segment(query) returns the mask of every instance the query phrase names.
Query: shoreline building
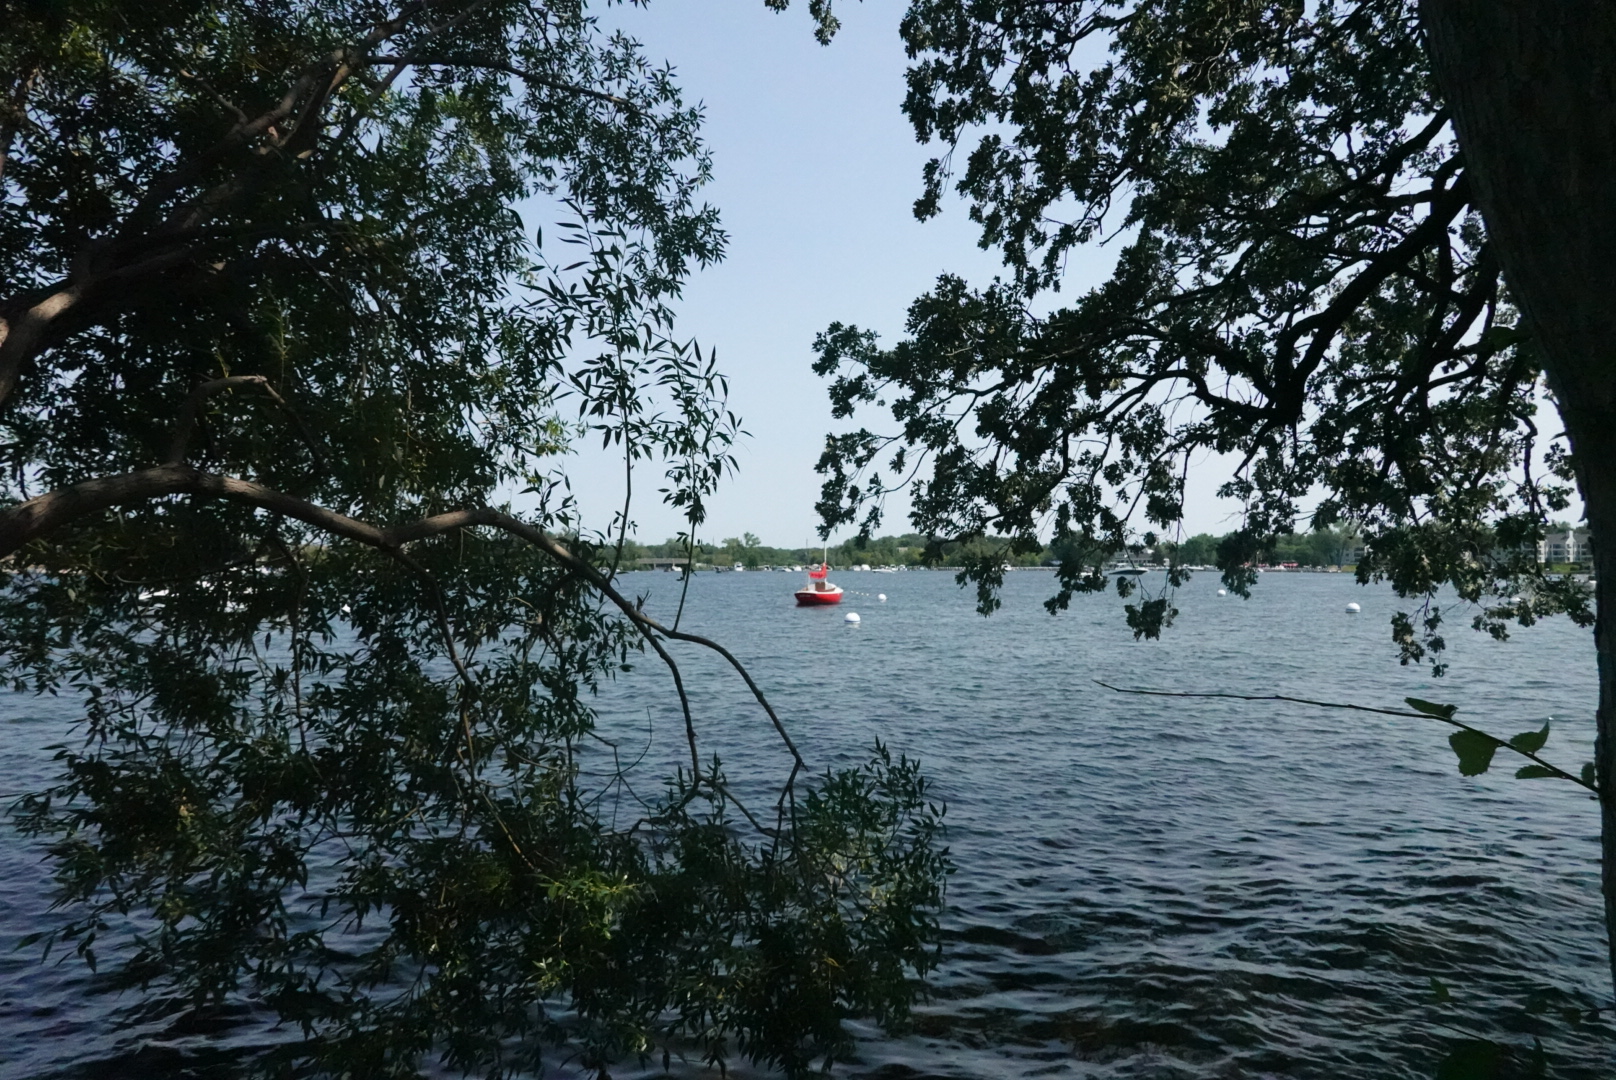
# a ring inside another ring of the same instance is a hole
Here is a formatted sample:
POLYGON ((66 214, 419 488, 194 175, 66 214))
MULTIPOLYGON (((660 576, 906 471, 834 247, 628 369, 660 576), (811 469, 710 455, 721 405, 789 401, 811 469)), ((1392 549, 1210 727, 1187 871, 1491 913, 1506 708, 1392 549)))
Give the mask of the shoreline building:
POLYGON ((1547 532, 1542 540, 1538 541, 1536 554, 1539 564, 1556 565, 1586 562, 1591 559, 1590 530, 1585 527, 1566 529, 1554 529, 1547 532))

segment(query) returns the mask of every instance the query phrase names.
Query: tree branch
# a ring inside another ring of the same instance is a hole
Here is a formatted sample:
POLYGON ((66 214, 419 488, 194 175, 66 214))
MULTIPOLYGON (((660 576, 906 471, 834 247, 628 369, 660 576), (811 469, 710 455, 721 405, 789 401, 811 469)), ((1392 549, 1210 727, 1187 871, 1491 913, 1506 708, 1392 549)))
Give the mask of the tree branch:
POLYGON ((543 76, 512 65, 497 61, 429 55, 410 54, 403 56, 377 55, 367 58, 370 64, 418 65, 469 68, 496 71, 514 76, 530 84, 591 98, 621 107, 637 113, 641 111, 638 105, 625 98, 543 76))
POLYGON ((4 170, 9 157, 11 142, 16 133, 27 121, 26 102, 40 74, 41 66, 36 59, 25 75, 18 79, 15 88, 8 99, 0 107, 0 177, 4 176, 4 170))
POLYGON ((188 454, 190 440, 194 436, 202 403, 208 398, 229 389, 251 386, 258 387, 293 420, 318 467, 323 467, 324 458, 312 433, 265 376, 252 375, 223 377, 195 384, 177 420, 174 439, 164 465, 181 465, 188 454))
POLYGON ((1412 257, 1445 232, 1449 223, 1470 203, 1468 178, 1462 172, 1450 188, 1433 202, 1430 212, 1401 242, 1371 258, 1368 266, 1343 288, 1325 308, 1297 322, 1282 335, 1275 347, 1276 389, 1283 391, 1284 399, 1274 404, 1295 419, 1301 419, 1307 380, 1322 362, 1326 352, 1343 324, 1382 283, 1407 264, 1412 257), (1292 364, 1295 346, 1303 336, 1310 336, 1309 348, 1300 363, 1292 364))
MULTIPOLYGON (((296 71, 279 102, 250 119, 234 106, 235 122, 212 146, 153 179, 111 239, 86 246, 66 282, 28 298, 10 298, 0 308, 0 407, 11 397, 27 362, 49 345, 53 329, 68 312, 104 298, 106 286, 125 276, 140 280, 184 262, 193 252, 189 244, 177 241, 227 209, 232 201, 251 191, 253 178, 274 157, 304 143, 311 150, 318 131, 317 117, 371 49, 403 32, 415 17, 433 5, 422 0, 401 4, 394 17, 377 21, 355 48, 345 44, 296 71), (163 206, 232 154, 267 136, 269 140, 240 171, 178 206, 163 223, 156 220, 163 206), (158 254, 131 265, 127 260, 130 247, 144 247, 153 234, 176 234, 158 254)), ((197 82, 188 71, 180 76, 197 82)))
POLYGON ((53 323, 79 305, 84 297, 84 288, 70 283, 52 290, 37 299, 23 301, 14 315, 0 309, 0 406, 8 400, 19 379, 23 365, 38 352, 53 323))
POLYGON ((1430 713, 1380 708, 1347 703, 1329 702, 1277 694, 1263 695, 1248 695, 1225 692, 1188 692, 1125 688, 1115 686, 1100 680, 1094 680, 1098 685, 1118 693, 1146 696, 1158 696, 1184 698, 1215 698, 1251 701, 1277 701, 1301 704, 1319 708, 1338 709, 1393 716, 1437 721, 1491 740, 1497 747, 1510 750, 1550 771, 1557 778, 1567 780, 1585 788, 1598 796, 1597 787, 1539 757, 1536 753, 1520 749, 1509 742, 1458 720, 1430 713))
POLYGON ((328 533, 395 555, 403 546, 460 529, 480 526, 497 528, 528 542, 585 579, 623 613, 670 668, 679 693, 696 776, 700 775, 693 720, 687 695, 676 665, 658 637, 689 642, 716 652, 738 672, 765 713, 794 760, 787 791, 807 764, 756 680, 730 651, 706 637, 667 628, 642 612, 634 602, 622 595, 602 572, 541 529, 488 506, 448 512, 386 529, 250 481, 203 472, 184 464, 171 463, 135 472, 84 481, 0 510, 0 560, 73 522, 111 508, 178 494, 225 499, 281 514, 328 533))

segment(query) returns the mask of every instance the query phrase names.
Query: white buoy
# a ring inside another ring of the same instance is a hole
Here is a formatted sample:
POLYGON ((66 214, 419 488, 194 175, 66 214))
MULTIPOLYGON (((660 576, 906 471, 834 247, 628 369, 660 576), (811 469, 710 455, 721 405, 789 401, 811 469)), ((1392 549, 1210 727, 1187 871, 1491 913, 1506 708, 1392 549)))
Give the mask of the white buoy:
POLYGON ((1345 609, 1347 613, 1357 613, 1361 612, 1361 606, 1355 602, 1350 602, 1345 609))
POLYGON ((877 595, 880 602, 887 602, 887 595, 883 593, 877 595))
POLYGON ((1220 588, 1217 591, 1216 595, 1220 597, 1228 595, 1225 589, 1220 588))
POLYGON ((855 612, 848 612, 844 617, 844 622, 851 624, 856 624, 860 622, 860 616, 855 612))

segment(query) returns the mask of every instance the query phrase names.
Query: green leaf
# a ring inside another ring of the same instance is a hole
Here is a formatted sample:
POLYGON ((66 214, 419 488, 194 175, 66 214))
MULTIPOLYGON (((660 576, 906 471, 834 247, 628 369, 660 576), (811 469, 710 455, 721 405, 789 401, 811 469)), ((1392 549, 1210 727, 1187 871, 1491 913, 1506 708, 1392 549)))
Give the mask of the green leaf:
POLYGON ((1586 762, 1581 769, 1581 778, 1583 782, 1591 786, 1596 784, 1596 770, 1593 762, 1586 762))
POLYGON ((1554 770, 1535 764, 1520 768, 1515 775, 1518 779, 1552 778, 1559 775, 1554 770))
POLYGON ((1451 1000, 1451 992, 1447 986, 1434 977, 1430 977, 1430 985, 1432 996, 1432 1000, 1436 1002, 1445 1002, 1451 1000))
POLYGON ((1480 337, 1479 342, 1482 347, 1491 352, 1499 351, 1527 339, 1527 335, 1517 327, 1509 326, 1495 326, 1487 329, 1480 337))
POLYGON ((1406 703, 1415 710, 1424 714, 1444 719, 1451 719, 1457 711, 1457 706, 1446 704, 1438 704, 1410 697, 1405 699, 1406 703))
POLYGON ((1500 741, 1491 736, 1472 730, 1462 730, 1456 732, 1449 737, 1450 744, 1459 759, 1459 769, 1462 775, 1473 776, 1486 772, 1499 745, 1500 741))
POLYGON ((1524 732, 1516 735, 1509 740, 1509 744, 1513 749, 1526 753, 1535 753, 1543 747, 1548 737, 1550 730, 1550 724, 1546 721, 1541 731, 1534 731, 1524 732))

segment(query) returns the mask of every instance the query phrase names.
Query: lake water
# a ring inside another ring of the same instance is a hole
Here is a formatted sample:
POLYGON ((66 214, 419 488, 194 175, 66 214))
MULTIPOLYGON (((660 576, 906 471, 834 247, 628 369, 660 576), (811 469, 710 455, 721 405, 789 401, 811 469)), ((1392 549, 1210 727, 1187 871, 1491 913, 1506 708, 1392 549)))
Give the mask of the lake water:
MULTIPOLYGON (((1039 605, 1054 587, 1047 571, 1007 574, 1004 610, 984 620, 946 572, 832 574, 850 593, 840 608, 794 609, 795 575, 762 572, 695 577, 683 626, 726 642, 758 678, 816 768, 861 761, 874 739, 923 761, 947 809, 956 872, 949 885, 946 958, 911 1033, 894 1039, 864 1029, 858 1060, 836 1071, 847 1077, 1428 1078, 1452 1041, 1470 1031, 1527 1046, 1539 1035, 1554 1078, 1616 1076, 1611 1027, 1522 1010, 1533 991, 1551 990, 1594 1002, 1610 998, 1600 914, 1596 806, 1570 784, 1513 780, 1513 763, 1477 779, 1459 777, 1441 724, 1269 703, 1123 696, 1095 685, 1286 694, 1395 707, 1407 695, 1457 703, 1469 720, 1505 736, 1555 720, 1545 756, 1574 772, 1590 757, 1595 689, 1591 634, 1559 620, 1496 643, 1453 623, 1448 678, 1398 664, 1387 626, 1397 598, 1342 575, 1265 575, 1250 601, 1216 596, 1216 573, 1202 573, 1178 592, 1179 621, 1160 642, 1134 642, 1115 596, 1076 598, 1071 610, 1051 619, 1039 605), (1432 978, 1451 988, 1451 1002, 1433 1002, 1432 978)), ((41 966, 31 951, 0 953, 0 1073, 25 1076, 214 1075, 208 1057, 175 1033, 111 1033, 103 1020, 112 1001, 77 964, 41 966)), ((679 646, 705 745, 736 778, 783 777, 786 766, 765 720, 738 679, 693 647, 679 646)), ((602 698, 603 728, 638 753, 651 726, 645 781, 685 749, 665 678, 650 659, 602 698)), ((47 773, 44 746, 76 711, 66 703, 0 696, 5 792, 21 791, 47 773)), ((9 835, 0 844, 0 936, 15 938, 40 926, 48 895, 38 860, 9 835)), ((658 617, 671 617, 680 584, 671 573, 624 575, 658 617)))

